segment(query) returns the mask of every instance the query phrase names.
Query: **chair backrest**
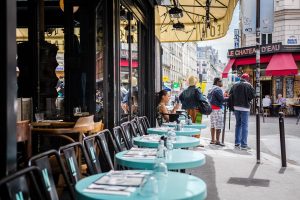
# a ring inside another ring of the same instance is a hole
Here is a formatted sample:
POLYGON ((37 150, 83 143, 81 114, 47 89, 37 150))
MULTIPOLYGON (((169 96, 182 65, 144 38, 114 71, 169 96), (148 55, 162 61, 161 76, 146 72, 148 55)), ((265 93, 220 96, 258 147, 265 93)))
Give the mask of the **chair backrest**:
POLYGON ((143 122, 140 118, 139 120, 139 117, 136 117, 135 120, 135 122, 139 131, 139 135, 142 136, 146 134, 147 129, 144 128, 143 122))
POLYGON ((94 124, 94 115, 89 115, 91 116, 79 117, 74 126, 75 127, 90 126, 88 125, 94 124))
POLYGON ((30 122, 29 120, 26 120, 22 121, 17 121, 16 126, 17 143, 18 142, 25 142, 26 148, 25 146, 26 151, 25 153, 26 158, 24 159, 28 159, 32 154, 32 150, 31 133, 30 122))
POLYGON ((104 172, 112 170, 114 170, 114 166, 111 158, 108 146, 106 138, 106 136, 105 132, 99 132, 97 136, 97 141, 101 151, 100 152, 100 162, 102 158, 103 160, 103 164, 105 164, 106 165, 102 167, 102 169, 104 172))
POLYGON ((149 121, 147 117, 148 116, 142 116, 142 118, 143 118, 147 128, 151 128, 149 121))
POLYGON ((46 189, 42 181, 42 173, 40 169, 38 167, 32 166, 16 172, 0 180, 0 199, 4 200, 8 199, 19 200, 50 200, 46 197, 48 196, 43 195, 46 191, 46 189))
POLYGON ((77 142, 75 142, 70 144, 63 146, 59 148, 59 154, 64 160, 65 165, 68 172, 69 178, 71 183, 75 186, 75 184, 84 176, 81 172, 81 165, 80 167, 76 159, 82 159, 82 155, 84 159, 87 166, 88 171, 90 174, 94 174, 93 168, 91 166, 90 161, 81 143, 77 142))
POLYGON ((137 136, 135 131, 130 121, 129 122, 125 122, 121 124, 121 126, 124 132, 125 138, 125 140, 126 138, 128 143, 130 147, 130 149, 133 145, 133 137, 136 137, 137 136))
POLYGON ((107 139, 108 145, 110 152, 111 158, 114 158, 114 155, 117 153, 122 151, 121 146, 117 144, 112 133, 107 129, 104 130, 100 132, 105 134, 107 139))
POLYGON ((147 129, 151 127, 148 127, 147 123, 144 118, 142 115, 142 117, 138 117, 138 119, 143 128, 143 129, 146 135, 147 132, 147 129))
POLYGON ((124 150, 128 150, 133 146, 129 144, 125 136, 125 134, 122 128, 123 127, 117 126, 113 128, 113 130, 112 134, 115 140, 116 144, 120 147, 121 151, 124 150))
POLYGON ((95 147, 98 147, 96 143, 96 140, 97 134, 95 134, 84 138, 83 140, 83 144, 87 153, 88 156, 91 162, 91 165, 96 173, 101 173, 102 171, 100 162, 98 154, 99 148, 98 149, 95 147))
POLYGON ((34 156, 29 159, 28 166, 37 166, 42 172, 44 184, 47 190, 48 191, 44 194, 46 195, 48 199, 54 200, 58 200, 59 199, 58 194, 56 190, 56 188, 58 184, 55 184, 54 177, 54 173, 53 168, 58 169, 59 167, 59 174, 62 174, 66 185, 69 192, 69 196, 71 199, 75 199, 75 194, 73 189, 69 181, 66 170, 64 167, 59 155, 57 151, 55 150, 50 150, 34 156))

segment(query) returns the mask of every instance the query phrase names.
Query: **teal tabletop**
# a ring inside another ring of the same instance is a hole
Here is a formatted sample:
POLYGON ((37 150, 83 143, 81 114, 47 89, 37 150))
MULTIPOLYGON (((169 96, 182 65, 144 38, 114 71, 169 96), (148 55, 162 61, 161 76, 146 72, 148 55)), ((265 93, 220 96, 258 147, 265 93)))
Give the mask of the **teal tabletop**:
MULTIPOLYGON (((175 148, 184 148, 195 147, 199 145, 200 144, 200 140, 198 138, 186 136, 176 136, 176 141, 173 142, 174 149, 175 148)), ((158 142, 159 141, 146 139, 140 136, 138 137, 134 137, 133 140, 134 144, 140 147, 155 148, 159 147, 158 146, 158 142)))
MULTIPOLYGON (((188 128, 203 129, 207 127, 205 124, 191 123, 193 124, 188 125, 190 124, 184 124, 183 127, 188 128)), ((176 123, 169 122, 167 123, 163 123, 163 125, 171 127, 175 127, 176 125, 176 123)))
MULTIPOLYGON (((181 149, 174 149, 171 151, 169 151, 166 159, 166 163, 168 168, 168 170, 175 170, 184 169, 195 168, 201 166, 205 164, 205 158, 204 154, 203 154, 198 151, 187 150, 181 149)), ((154 166, 155 162, 155 159, 151 159, 133 158, 123 157, 123 155, 128 151, 122 151, 124 152, 120 152, 115 155, 116 161, 119 165, 127 167, 134 169, 145 169, 152 170, 154 166)))
POLYGON ((77 200, 96 200, 100 199, 105 200, 148 200, 152 199, 163 200, 185 199, 194 200, 201 200, 206 199, 207 195, 207 189, 206 185, 204 181, 194 176, 182 173, 173 172, 169 172, 164 181, 158 180, 158 184, 159 188, 157 196, 150 196, 146 197, 141 195, 139 191, 140 191, 138 187, 135 192, 131 193, 129 196, 121 195, 113 195, 88 192, 84 191, 89 185, 105 174, 99 174, 90 176, 83 179, 78 182, 75 187, 76 197, 77 200))
MULTIPOLYGON (((177 136, 190 136, 200 134, 200 129, 191 128, 187 128, 183 127, 182 130, 178 131, 175 130, 177 136)), ((148 134, 154 134, 163 135, 167 133, 170 129, 171 128, 165 127, 160 127, 156 128, 148 128, 147 131, 148 134)))

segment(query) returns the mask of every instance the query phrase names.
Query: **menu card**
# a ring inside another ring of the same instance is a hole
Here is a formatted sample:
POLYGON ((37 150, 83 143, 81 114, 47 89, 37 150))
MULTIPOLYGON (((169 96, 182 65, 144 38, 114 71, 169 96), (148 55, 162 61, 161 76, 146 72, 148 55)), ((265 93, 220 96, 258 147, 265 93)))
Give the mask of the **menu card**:
POLYGON ((124 154, 123 153, 123 157, 129 158, 140 159, 154 159, 156 158, 157 150, 152 148, 136 148, 134 147, 129 150, 129 151, 124 154))
POLYGON ((161 137, 160 135, 155 134, 151 134, 149 135, 143 135, 141 138, 142 141, 150 141, 159 142, 161 137))
POLYGON ((137 187, 139 187, 143 182, 145 177, 149 175, 150 173, 151 172, 143 171, 114 171, 112 170, 88 186, 84 191, 85 192, 104 194, 119 195, 124 195, 128 196, 132 193, 136 191, 137 187))

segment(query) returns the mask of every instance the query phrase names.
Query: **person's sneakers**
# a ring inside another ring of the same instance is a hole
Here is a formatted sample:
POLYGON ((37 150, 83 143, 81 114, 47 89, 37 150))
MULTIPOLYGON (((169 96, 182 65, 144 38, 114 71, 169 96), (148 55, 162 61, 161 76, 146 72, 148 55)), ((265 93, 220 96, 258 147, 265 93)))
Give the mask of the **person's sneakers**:
POLYGON ((224 146, 226 146, 224 144, 220 142, 216 142, 215 145, 224 146))
POLYGON ((235 148, 238 149, 240 149, 240 144, 235 144, 235 148))
POLYGON ((252 149, 248 146, 243 146, 242 145, 241 150, 250 150, 252 149))

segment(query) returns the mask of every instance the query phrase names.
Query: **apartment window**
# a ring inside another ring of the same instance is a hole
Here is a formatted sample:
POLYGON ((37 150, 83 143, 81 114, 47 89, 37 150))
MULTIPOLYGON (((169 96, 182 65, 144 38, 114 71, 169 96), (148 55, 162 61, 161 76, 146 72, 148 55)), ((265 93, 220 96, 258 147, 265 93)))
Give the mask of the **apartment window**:
POLYGON ((261 34, 261 43, 262 45, 271 44, 272 42, 272 34, 261 34))

